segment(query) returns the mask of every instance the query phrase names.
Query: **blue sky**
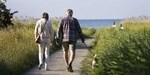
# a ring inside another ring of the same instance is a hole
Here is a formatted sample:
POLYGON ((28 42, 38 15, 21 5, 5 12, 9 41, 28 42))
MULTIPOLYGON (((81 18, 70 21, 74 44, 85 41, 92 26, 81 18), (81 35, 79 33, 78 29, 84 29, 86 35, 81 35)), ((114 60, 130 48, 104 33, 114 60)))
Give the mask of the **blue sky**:
POLYGON ((40 15, 45 11, 49 13, 50 17, 60 17, 65 16, 66 9, 70 8, 74 10, 74 17, 78 18, 79 19, 113 19, 124 18, 134 16, 141 16, 145 15, 146 16, 150 16, 150 0, 7 0, 6 4, 7 6, 7 8, 9 8, 13 11, 17 10, 20 12, 15 15, 16 16, 27 16, 34 17, 38 18, 42 16, 40 15))

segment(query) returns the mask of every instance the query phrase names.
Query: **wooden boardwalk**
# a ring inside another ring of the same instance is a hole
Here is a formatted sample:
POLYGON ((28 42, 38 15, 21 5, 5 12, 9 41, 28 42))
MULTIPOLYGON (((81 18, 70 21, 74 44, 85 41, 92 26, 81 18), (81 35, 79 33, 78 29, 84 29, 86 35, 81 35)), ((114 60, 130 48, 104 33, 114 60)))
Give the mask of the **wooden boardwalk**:
MULTIPOLYGON (((38 65, 34 67, 27 72, 22 75, 82 75, 81 73, 81 69, 80 69, 82 65, 81 64, 81 63, 85 58, 89 52, 85 46, 85 45, 80 42, 80 41, 78 42, 77 43, 76 56, 72 66, 73 66, 74 73, 73 71, 72 73, 65 71, 66 68, 64 59, 63 58, 63 54, 62 49, 61 49, 57 51, 51 55, 50 56, 49 65, 48 69, 49 67, 49 71, 45 71, 44 69, 40 70, 37 69, 37 67, 38 65)), ((86 39, 86 41, 85 41, 88 46, 89 46, 92 40, 93 39, 86 39)))

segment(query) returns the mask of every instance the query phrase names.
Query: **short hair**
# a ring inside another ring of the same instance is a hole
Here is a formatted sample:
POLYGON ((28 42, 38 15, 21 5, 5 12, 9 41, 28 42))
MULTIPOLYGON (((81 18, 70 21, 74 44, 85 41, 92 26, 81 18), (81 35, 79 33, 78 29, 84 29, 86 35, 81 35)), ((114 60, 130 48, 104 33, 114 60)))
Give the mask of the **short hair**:
POLYGON ((67 13, 72 16, 73 14, 73 10, 71 9, 67 9, 67 13))
POLYGON ((47 21, 49 18, 49 16, 47 12, 44 12, 42 16, 43 19, 44 17, 47 21))
POLYGON ((71 9, 67 9, 68 14, 69 13, 73 13, 73 10, 71 9))

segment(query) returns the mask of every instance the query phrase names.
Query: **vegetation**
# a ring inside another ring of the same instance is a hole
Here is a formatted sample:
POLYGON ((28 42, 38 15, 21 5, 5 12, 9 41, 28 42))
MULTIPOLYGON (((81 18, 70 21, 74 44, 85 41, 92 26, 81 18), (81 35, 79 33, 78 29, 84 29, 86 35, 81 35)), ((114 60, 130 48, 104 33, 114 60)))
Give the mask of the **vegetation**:
POLYGON ((119 30, 117 29, 113 30, 110 28, 106 28, 100 29, 96 32, 95 37, 94 47, 91 50, 91 51, 93 53, 89 54, 88 58, 84 61, 83 65, 83 71, 84 75, 149 75, 150 73, 150 65, 149 67, 150 61, 150 22, 139 22, 141 21, 136 22, 132 21, 132 22, 123 22, 124 30, 119 30), (97 57, 96 57, 98 65, 94 68, 96 69, 91 69, 91 63, 93 59, 93 55, 97 53, 97 57))
POLYGON ((84 34, 85 38, 93 37, 91 36, 94 35, 96 31, 96 29, 92 28, 82 28, 83 36, 84 34))
POLYGON ((3 0, 5 1, 0 1, 0 28, 5 28, 9 26, 9 25, 13 25, 11 19, 12 17, 13 19, 13 15, 19 11, 11 12, 10 13, 10 9, 7 9, 5 3, 3 3, 7 0, 3 0))
MULTIPOLYGON (((0 69, 0 75, 19 75, 21 74, 31 67, 38 63, 38 48, 34 41, 34 34, 33 36, 34 28, 35 24, 25 25, 27 24, 22 24, 18 22, 16 22, 15 21, 14 26, 9 26, 8 28, 0 30, 0 61, 1 66, 0 69)), ((54 46, 56 46, 54 42, 53 46, 51 46, 51 48, 50 52, 52 52, 57 49, 53 49, 57 47, 54 46)))

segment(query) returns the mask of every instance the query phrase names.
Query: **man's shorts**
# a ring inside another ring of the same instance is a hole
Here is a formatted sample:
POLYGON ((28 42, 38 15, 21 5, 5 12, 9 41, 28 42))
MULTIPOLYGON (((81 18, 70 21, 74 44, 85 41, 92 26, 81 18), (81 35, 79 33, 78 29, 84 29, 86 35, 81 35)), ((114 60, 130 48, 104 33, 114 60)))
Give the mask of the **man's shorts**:
POLYGON ((70 50, 75 51, 76 47, 76 43, 63 42, 62 45, 63 52, 64 51, 66 51, 70 50))

